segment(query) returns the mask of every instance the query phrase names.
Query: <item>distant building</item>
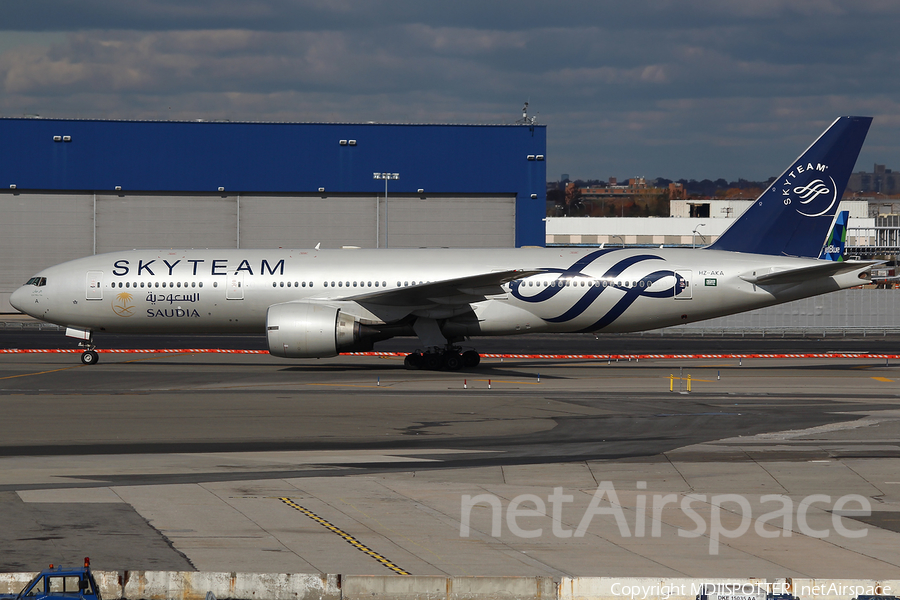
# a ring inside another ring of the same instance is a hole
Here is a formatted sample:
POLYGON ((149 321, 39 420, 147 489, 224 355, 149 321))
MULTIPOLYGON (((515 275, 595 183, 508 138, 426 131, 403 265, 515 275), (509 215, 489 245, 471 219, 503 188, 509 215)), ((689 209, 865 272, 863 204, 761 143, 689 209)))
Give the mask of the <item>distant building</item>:
MULTIPOLYGON (((670 204, 670 218, 618 218, 588 217, 547 218, 546 223, 546 246, 620 246, 624 245, 645 246, 706 246, 712 243, 752 204, 753 200, 672 200, 670 204)), ((848 254, 856 256, 872 256, 895 255, 900 247, 900 214, 880 216, 876 219, 868 216, 868 207, 866 201, 846 200, 840 203, 839 210, 850 211, 847 241, 848 254)))
POLYGON ((861 171, 851 174, 848 184, 847 189, 854 192, 874 192, 889 195, 900 194, 900 172, 894 172, 883 165, 875 164, 872 172, 861 171))
POLYGON ((854 201, 866 202, 868 205, 868 216, 872 218, 876 218, 882 215, 896 215, 900 214, 900 196, 888 196, 883 194, 871 192, 862 192, 851 196, 854 201))
MULTIPOLYGON (((743 213, 755 200, 741 199, 692 199, 690 200, 671 200, 670 205, 670 216, 680 218, 734 218, 743 213)), ((869 218, 869 203, 864 200, 854 199, 852 200, 843 200, 840 205, 840 210, 849 210, 851 218, 869 218)))
POLYGON ((641 197, 668 196, 672 189, 671 185, 667 188, 648 187, 644 177, 630 178, 627 184, 618 184, 617 178, 611 176, 607 183, 576 187, 574 182, 566 183, 566 191, 568 196, 579 195, 582 201, 600 201, 610 199, 619 199, 631 197, 641 197))

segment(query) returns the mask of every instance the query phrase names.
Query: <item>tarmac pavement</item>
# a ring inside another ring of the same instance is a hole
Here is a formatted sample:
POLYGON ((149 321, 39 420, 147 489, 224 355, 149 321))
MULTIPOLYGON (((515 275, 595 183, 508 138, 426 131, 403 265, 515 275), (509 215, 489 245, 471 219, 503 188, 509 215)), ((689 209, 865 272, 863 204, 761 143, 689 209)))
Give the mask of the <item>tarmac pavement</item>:
POLYGON ((90 555, 96 568, 365 574, 482 575, 900 578, 900 366, 856 359, 644 361, 640 362, 489 360, 476 373, 406 372, 397 359, 358 357, 290 362, 263 355, 104 355, 98 365, 82 366, 74 355, 0 355, 0 541, 5 549, 0 570, 20 571, 90 555))

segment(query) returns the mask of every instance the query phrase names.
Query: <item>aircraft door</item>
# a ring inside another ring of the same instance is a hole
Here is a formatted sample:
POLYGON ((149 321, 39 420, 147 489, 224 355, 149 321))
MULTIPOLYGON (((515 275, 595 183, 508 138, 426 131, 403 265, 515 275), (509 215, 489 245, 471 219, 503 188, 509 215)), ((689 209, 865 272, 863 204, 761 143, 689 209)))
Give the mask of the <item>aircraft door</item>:
POLYGON ((86 275, 86 300, 102 300, 103 298, 102 279, 103 271, 88 271, 86 275))
POLYGON ((674 299, 678 300, 688 300, 692 299, 692 271, 688 270, 679 270, 675 272, 676 283, 674 299))
POLYGON ((226 291, 226 299, 231 300, 243 300, 244 296, 244 273, 229 275, 228 284, 226 291))

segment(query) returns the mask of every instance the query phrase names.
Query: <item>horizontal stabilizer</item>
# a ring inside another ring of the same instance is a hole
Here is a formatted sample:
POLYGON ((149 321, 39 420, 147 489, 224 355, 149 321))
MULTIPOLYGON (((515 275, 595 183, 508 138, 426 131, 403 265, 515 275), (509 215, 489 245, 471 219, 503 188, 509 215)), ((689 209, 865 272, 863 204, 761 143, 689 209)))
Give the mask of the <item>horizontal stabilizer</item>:
POLYGON ((790 269, 769 271, 758 270, 739 276, 746 281, 758 285, 768 285, 801 283, 807 281, 865 269, 884 261, 826 261, 819 264, 790 269))

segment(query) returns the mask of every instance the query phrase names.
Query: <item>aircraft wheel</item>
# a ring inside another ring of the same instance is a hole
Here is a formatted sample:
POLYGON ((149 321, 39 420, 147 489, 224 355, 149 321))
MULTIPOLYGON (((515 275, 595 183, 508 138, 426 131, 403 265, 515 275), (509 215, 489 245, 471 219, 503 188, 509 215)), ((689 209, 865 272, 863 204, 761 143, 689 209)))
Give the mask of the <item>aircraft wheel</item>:
POLYGON ((430 352, 423 355, 423 368, 427 370, 440 370, 442 363, 442 356, 439 354, 430 352))
POLYGON ((480 354, 473 350, 468 350, 462 354, 462 363, 464 368, 473 368, 478 366, 481 359, 480 354))
POLYGON ((443 359, 444 366, 447 370, 454 371, 460 370, 463 366, 463 362, 462 358, 458 352, 452 351, 444 354, 443 359))
POLYGON ((411 370, 417 370, 422 368, 422 356, 420 353, 416 352, 407 355, 404 359, 404 365, 406 369, 411 370))
POLYGON ((99 360, 99 356, 97 352, 92 350, 89 350, 84 352, 81 356, 81 362, 86 365, 90 365, 94 364, 99 360))

